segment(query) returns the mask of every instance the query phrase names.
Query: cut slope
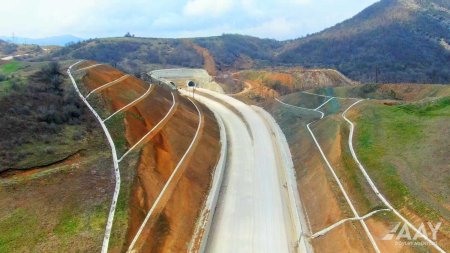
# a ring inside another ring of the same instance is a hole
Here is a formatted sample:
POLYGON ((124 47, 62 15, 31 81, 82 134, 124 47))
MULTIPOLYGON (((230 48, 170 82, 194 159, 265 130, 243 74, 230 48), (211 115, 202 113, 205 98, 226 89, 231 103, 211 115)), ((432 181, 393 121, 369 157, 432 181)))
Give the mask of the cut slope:
POLYGON ((255 98, 258 100, 265 98, 276 97, 303 90, 321 87, 330 87, 354 85, 355 83, 337 71, 329 69, 313 69, 291 68, 273 68, 275 69, 259 70, 250 70, 242 71, 232 74, 237 79, 220 79, 224 81, 231 81, 227 84, 223 84, 223 86, 236 86, 235 82, 236 80, 245 84, 246 88, 242 92, 236 93, 236 96, 242 99, 251 100, 255 98))
MULTIPOLYGON (((381 85, 364 93, 361 87, 344 87, 316 89, 324 94, 345 96, 359 94, 381 98, 392 91, 396 93, 396 97, 411 101, 407 103, 400 100, 368 100, 348 113, 356 122, 355 148, 363 164, 371 168, 368 172, 385 197, 417 228, 422 222, 431 221, 443 223, 436 241, 444 250, 448 249, 448 206, 445 198, 447 189, 446 178, 437 175, 448 174, 448 162, 444 154, 448 153, 448 145, 442 137, 448 135, 447 128, 443 126, 448 124, 448 86, 430 85, 381 85), (431 165, 426 157, 434 157, 431 165)), ((325 112, 326 117, 315 125, 313 130, 325 153, 359 212, 363 214, 385 208, 370 188, 351 156, 347 144, 349 130, 339 113, 357 100, 351 99, 333 99, 320 109, 325 112)), ((331 208, 318 208, 317 202, 326 199, 322 192, 317 190, 317 186, 334 185, 328 180, 320 180, 309 175, 317 175, 319 170, 311 165, 315 154, 310 152, 314 149, 303 147, 308 141, 300 123, 312 121, 311 116, 312 111, 301 110, 301 115, 288 115, 285 110, 292 107, 282 108, 275 104, 266 104, 279 122, 286 134, 290 143, 295 165, 302 169, 298 173, 304 181, 299 187, 302 198, 307 198, 306 209, 313 227, 318 218, 331 208), (308 197, 310 193, 314 198, 308 197)), ((414 245, 400 245, 394 240, 380 240, 389 232, 391 223, 401 221, 390 213, 381 213, 367 219, 367 225, 382 252, 427 251, 427 246, 419 243, 414 245)), ((313 108, 328 98, 319 96, 315 98, 310 94, 293 93, 282 99, 300 106, 313 108)), ((341 247, 346 244, 332 246, 339 233, 331 232, 324 237, 313 239, 314 249, 326 252, 341 247)), ((327 205, 334 203, 327 198, 327 205)))
MULTIPOLYGON (((140 157, 134 177, 130 177, 123 182, 121 191, 122 199, 114 225, 111 246, 112 252, 125 251, 133 238, 152 204, 183 154, 191 141, 198 123, 196 108, 189 101, 175 93, 177 105, 176 109, 162 129, 145 139, 142 145, 128 155, 140 157)), ((205 130, 201 137, 194 156, 185 163, 186 170, 178 182, 171 196, 167 196, 168 201, 161 213, 150 225, 146 226, 141 236, 144 241, 141 250, 156 252, 177 251, 185 251, 193 233, 196 220, 199 214, 209 187, 212 171, 218 159, 219 147, 219 135, 214 116, 206 108, 202 108, 205 122, 205 130)), ((125 150, 139 140, 165 116, 172 104, 172 98, 171 91, 157 85, 150 95, 124 112, 117 115, 117 119, 113 119, 115 130, 112 138, 126 141, 125 150)), ((103 66, 87 70, 86 90, 92 90, 124 74, 108 66, 103 66)), ((116 110, 129 101, 121 95, 121 89, 112 89, 102 93, 98 106, 106 105, 110 112, 116 110)), ((139 80, 130 79, 129 90, 142 91, 142 87, 139 80)), ((127 164, 127 158, 123 161, 127 164)))

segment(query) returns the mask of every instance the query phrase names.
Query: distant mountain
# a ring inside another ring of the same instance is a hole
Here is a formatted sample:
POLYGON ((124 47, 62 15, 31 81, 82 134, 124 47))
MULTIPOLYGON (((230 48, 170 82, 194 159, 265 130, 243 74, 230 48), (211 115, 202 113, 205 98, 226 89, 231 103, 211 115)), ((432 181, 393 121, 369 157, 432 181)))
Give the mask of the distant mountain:
POLYGON ((59 36, 54 36, 42 38, 36 38, 12 37, 0 36, 0 39, 13 43, 20 44, 34 44, 42 46, 64 46, 71 42, 75 43, 83 40, 82 38, 76 37, 72 35, 63 35, 59 36))
POLYGON ((203 67, 204 59, 197 47, 208 50, 219 70, 233 70, 285 65, 336 69, 352 79, 364 82, 372 82, 397 83, 402 82, 425 83, 450 83, 450 2, 446 0, 380 0, 352 18, 316 34, 290 41, 280 41, 264 39, 249 36, 228 34, 222 36, 187 39, 125 38, 114 38, 90 40, 74 44, 55 52, 49 56, 56 59, 77 58, 90 59, 113 64, 126 71, 142 71, 158 64, 166 66, 173 65, 191 67, 203 67))
POLYGON ((354 17, 335 26, 313 35, 292 41, 283 46, 276 58, 278 62, 311 66, 336 68, 353 79, 372 82, 377 78, 379 82, 393 82, 450 83, 450 1, 446 0, 382 0, 369 7, 354 17))

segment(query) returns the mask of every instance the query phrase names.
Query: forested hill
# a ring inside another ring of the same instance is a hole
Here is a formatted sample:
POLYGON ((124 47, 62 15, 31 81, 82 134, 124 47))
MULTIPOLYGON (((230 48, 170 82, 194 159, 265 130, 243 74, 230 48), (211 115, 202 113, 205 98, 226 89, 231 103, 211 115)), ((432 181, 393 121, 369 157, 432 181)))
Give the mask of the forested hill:
POLYGON ((212 55, 219 70, 230 69, 250 68, 264 65, 271 65, 274 59, 274 54, 285 43, 274 40, 261 39, 249 36, 228 34, 222 36, 187 39, 169 39, 128 37, 93 39, 69 45, 49 55, 55 60, 71 58, 78 58, 89 59, 110 64, 129 72, 137 72, 154 67, 153 64, 157 64, 157 67, 169 67, 173 66, 192 67, 202 67, 204 62, 202 54, 192 46, 195 45, 206 48, 212 55))
POLYGON ((351 78, 366 81, 375 81, 377 69, 379 82, 450 83, 450 13, 448 0, 382 0, 369 7, 354 17, 335 26, 317 34, 290 42, 283 47, 282 52, 278 55, 277 60, 284 63, 292 63, 307 66, 323 66, 336 68, 351 78))
POLYGON ((316 34, 290 41, 278 41, 240 35, 225 35, 213 37, 186 39, 124 38, 113 38, 89 40, 65 47, 51 55, 54 59, 79 58, 89 59, 112 64, 129 72, 143 71, 153 67, 169 66, 202 67, 204 59, 194 44, 208 50, 213 58, 218 70, 230 69, 235 70, 281 65, 334 68, 354 80, 365 82, 384 82, 395 83, 404 82, 427 83, 450 83, 450 4, 448 0, 381 0, 350 19, 316 34))

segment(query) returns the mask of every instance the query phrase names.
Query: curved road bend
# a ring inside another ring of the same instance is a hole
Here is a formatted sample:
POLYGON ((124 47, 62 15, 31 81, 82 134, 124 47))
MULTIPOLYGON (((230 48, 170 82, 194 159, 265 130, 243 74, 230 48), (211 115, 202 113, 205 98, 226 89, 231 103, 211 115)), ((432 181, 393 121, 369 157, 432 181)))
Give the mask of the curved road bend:
POLYGON ((275 152, 271 132, 260 115, 249 106, 231 97, 201 89, 206 96, 196 93, 196 98, 222 117, 224 121, 229 142, 228 157, 224 179, 206 248, 206 252, 218 253, 223 252, 296 252, 296 239, 288 211, 283 206, 283 187, 279 179, 279 171, 277 159, 283 159, 275 156, 280 152, 275 152))

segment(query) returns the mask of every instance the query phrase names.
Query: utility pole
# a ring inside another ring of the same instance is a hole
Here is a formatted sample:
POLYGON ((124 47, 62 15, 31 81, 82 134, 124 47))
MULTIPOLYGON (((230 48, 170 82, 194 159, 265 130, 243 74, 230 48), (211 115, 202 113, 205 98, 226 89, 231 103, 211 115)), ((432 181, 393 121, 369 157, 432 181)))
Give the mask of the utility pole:
POLYGON ((379 69, 378 65, 376 65, 375 68, 375 83, 378 84, 379 69))

